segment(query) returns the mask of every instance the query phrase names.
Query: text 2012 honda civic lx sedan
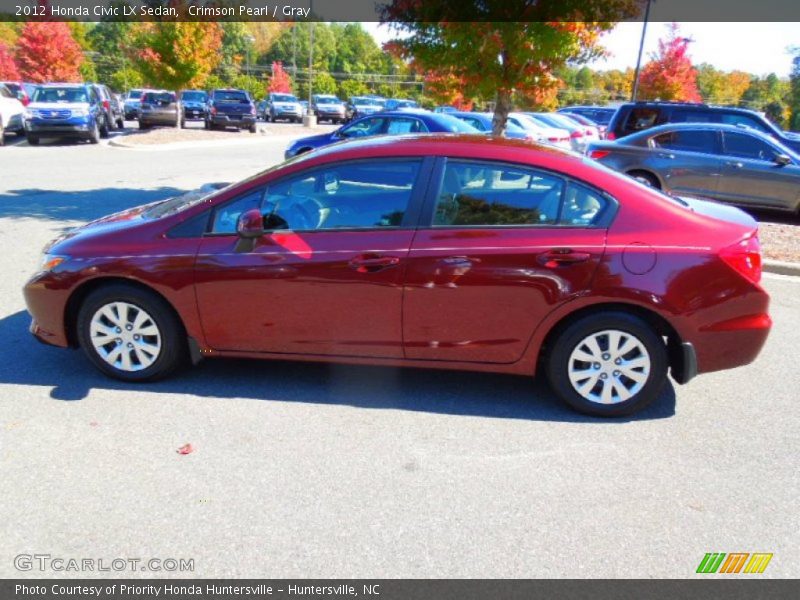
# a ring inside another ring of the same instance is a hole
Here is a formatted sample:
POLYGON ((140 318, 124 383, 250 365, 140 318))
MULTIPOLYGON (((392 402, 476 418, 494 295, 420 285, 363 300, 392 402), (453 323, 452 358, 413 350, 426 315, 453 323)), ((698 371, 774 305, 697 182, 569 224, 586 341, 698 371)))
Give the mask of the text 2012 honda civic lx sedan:
POLYGON ((24 288, 35 337, 62 348, 81 346, 92 363, 108 375, 131 382, 165 377, 187 358, 230 356, 330 361, 547 375, 556 394, 578 411, 605 416, 630 414, 654 400, 670 372, 680 384, 701 373, 741 366, 754 360, 769 334, 768 296, 760 286, 761 264, 756 222, 736 208, 700 201, 678 201, 582 157, 553 148, 479 136, 428 135, 343 142, 294 159, 219 191, 191 194, 119 213, 71 231, 48 247, 42 267, 24 288))

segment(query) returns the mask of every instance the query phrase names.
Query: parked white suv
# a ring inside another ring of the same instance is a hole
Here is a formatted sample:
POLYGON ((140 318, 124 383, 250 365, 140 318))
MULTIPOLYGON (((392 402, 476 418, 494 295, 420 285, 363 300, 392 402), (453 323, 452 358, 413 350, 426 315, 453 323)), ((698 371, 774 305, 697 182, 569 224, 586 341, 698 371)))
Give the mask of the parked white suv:
POLYGON ((24 132, 24 123, 23 119, 24 113, 24 106, 10 90, 4 85, 0 83, 0 146, 4 145, 4 137, 5 133, 15 132, 19 135, 24 132))

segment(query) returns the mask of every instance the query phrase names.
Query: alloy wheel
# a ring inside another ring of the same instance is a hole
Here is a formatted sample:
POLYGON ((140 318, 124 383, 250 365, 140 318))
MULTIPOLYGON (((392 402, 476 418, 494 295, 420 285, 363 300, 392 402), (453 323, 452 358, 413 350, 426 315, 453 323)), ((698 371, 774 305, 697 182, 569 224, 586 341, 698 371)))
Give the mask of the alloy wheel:
POLYGON ((600 404, 618 404, 631 398, 641 391, 647 382, 651 372, 651 359, 645 345, 635 336, 627 332, 613 329, 593 333, 582 339, 574 348, 568 360, 568 376, 573 389, 586 400, 600 404))

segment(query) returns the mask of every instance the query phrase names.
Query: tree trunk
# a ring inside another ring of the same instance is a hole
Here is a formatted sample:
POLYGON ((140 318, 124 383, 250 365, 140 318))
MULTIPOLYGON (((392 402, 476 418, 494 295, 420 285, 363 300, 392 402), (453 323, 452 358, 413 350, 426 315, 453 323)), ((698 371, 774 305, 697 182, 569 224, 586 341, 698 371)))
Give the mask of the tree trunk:
POLYGON ((497 93, 497 98, 492 123, 492 135, 497 136, 501 136, 505 129, 508 116, 512 108, 511 93, 510 91, 501 89, 497 93))

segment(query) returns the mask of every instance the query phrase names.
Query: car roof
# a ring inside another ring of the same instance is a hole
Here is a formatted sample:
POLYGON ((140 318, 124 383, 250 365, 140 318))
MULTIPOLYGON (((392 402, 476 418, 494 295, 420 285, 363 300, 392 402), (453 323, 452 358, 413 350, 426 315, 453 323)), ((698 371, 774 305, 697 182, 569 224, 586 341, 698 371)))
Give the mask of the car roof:
POLYGON ((695 130, 700 129, 754 134, 765 139, 772 140, 773 138, 754 128, 748 127, 745 125, 714 123, 696 122, 684 122, 682 123, 669 123, 656 126, 645 129, 632 135, 656 135, 663 132, 685 130, 695 130))

